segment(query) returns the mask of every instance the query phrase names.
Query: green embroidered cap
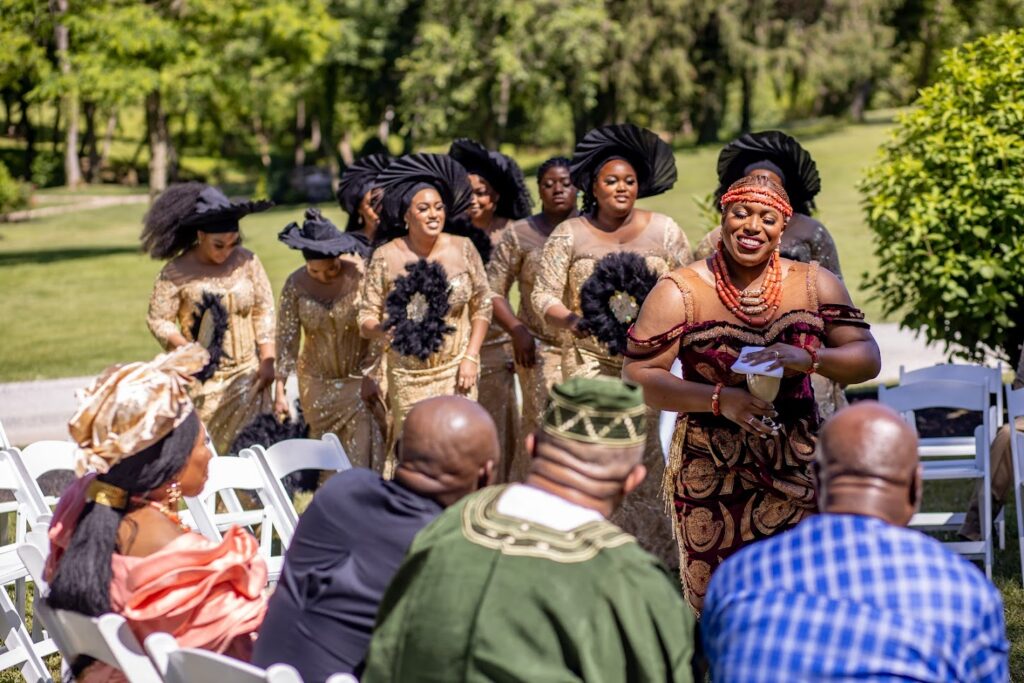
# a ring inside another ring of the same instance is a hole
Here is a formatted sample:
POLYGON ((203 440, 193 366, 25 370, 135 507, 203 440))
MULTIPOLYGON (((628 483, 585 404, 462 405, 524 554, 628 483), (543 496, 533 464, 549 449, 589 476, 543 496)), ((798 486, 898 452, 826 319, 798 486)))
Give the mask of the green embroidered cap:
POLYGON ((626 446, 644 443, 646 439, 646 407, 644 403, 642 390, 639 386, 611 377, 584 378, 577 377, 555 385, 552 389, 544 415, 542 430, 552 435, 577 441, 612 446, 626 446))

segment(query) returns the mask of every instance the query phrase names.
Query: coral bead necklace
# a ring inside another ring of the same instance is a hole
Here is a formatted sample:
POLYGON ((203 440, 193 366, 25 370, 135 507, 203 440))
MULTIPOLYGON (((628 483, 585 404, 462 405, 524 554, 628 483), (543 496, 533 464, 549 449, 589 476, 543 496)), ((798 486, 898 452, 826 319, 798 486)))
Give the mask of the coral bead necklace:
POLYGON ((771 253, 761 287, 753 290, 739 290, 730 280, 724 254, 724 244, 719 240, 718 248, 712 260, 712 271, 715 278, 715 286, 719 299, 729 311, 746 325, 754 327, 763 327, 772 320, 781 303, 782 294, 781 281, 781 266, 777 250, 771 253))

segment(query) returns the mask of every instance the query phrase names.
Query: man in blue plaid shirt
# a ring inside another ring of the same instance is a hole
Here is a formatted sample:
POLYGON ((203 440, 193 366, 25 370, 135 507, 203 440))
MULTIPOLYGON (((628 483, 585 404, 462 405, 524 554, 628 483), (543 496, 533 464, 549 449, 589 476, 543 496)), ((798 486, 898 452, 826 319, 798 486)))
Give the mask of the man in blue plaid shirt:
POLYGON ((897 414, 875 402, 861 402, 836 414, 823 430, 817 464, 820 514, 807 519, 792 531, 748 547, 723 563, 713 577, 706 596, 702 624, 704 643, 714 682, 882 680, 1002 682, 1008 680, 1008 650, 1001 599, 997 590, 976 567, 923 534, 905 528, 921 499, 921 476, 916 436, 897 414))

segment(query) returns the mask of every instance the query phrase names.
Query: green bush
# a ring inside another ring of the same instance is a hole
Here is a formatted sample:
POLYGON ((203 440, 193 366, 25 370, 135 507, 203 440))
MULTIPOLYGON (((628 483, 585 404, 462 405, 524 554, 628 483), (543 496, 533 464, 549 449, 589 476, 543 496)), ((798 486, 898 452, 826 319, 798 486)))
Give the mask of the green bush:
POLYGON ((49 151, 45 152, 39 151, 31 163, 31 182, 38 188, 54 187, 64 184, 64 162, 61 154, 49 151))
POLYGON ((22 208, 26 206, 30 195, 30 191, 28 186, 12 176, 6 165, 0 162, 0 214, 5 213, 22 208))
POLYGON ((882 147, 881 160, 868 171, 860 186, 869 227, 875 235, 878 272, 866 274, 867 285, 889 316, 896 316, 904 327, 923 330, 929 341, 943 342, 948 354, 975 360, 990 351, 1015 364, 1024 332, 1024 31, 1019 30, 986 37, 946 53, 934 84, 921 92, 914 109, 902 115, 890 141, 882 147))

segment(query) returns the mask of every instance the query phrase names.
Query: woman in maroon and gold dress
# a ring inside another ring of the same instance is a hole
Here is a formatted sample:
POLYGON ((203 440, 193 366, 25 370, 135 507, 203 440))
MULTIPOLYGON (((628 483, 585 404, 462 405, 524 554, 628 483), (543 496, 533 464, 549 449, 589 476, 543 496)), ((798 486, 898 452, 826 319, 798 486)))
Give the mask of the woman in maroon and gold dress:
POLYGON ((875 378, 881 366, 878 347, 843 284, 825 269, 779 257, 778 246, 792 209, 784 189, 769 178, 750 176, 735 182, 722 198, 722 240, 713 256, 676 270, 662 278, 645 301, 631 335, 623 376, 642 384, 648 406, 680 412, 665 473, 665 493, 674 499, 684 592, 692 606, 699 612, 710 575, 725 558, 752 542, 791 528, 816 509, 812 469, 819 420, 809 377, 817 373, 847 385, 875 378), (746 377, 731 370, 745 345, 765 348, 745 356, 743 360, 785 369, 775 404, 754 398, 745 387, 746 377), (676 356, 682 360, 684 380, 673 376, 669 370, 676 356), (774 431, 761 421, 771 417, 779 428, 774 431))

